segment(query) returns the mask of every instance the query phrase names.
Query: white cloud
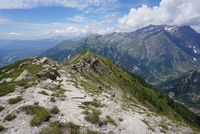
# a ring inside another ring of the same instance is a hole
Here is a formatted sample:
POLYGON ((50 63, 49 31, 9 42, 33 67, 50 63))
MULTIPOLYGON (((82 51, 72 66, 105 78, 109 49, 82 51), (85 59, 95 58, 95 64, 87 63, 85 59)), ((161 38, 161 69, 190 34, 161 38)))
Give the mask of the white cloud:
POLYGON ((3 39, 25 39, 20 37, 24 36, 20 33, 15 32, 11 32, 3 33, 5 32, 0 32, 0 38, 3 39))
POLYGON ((60 6, 65 7, 76 8, 81 9, 86 8, 90 6, 99 6, 106 5, 106 4, 115 2, 118 0, 0 0, 0 9, 22 9, 38 7, 43 6, 60 6))
POLYGON ((13 36, 20 36, 22 34, 14 32, 10 32, 5 34, 8 34, 6 35, 13 36))
POLYGON ((83 28, 79 27, 70 26, 64 29, 56 29, 48 33, 49 34, 53 36, 57 35, 57 36, 61 35, 60 36, 66 35, 64 36, 78 36, 85 35, 91 32, 90 31, 90 30, 88 26, 82 27, 83 28))
POLYGON ((115 32, 119 32, 119 31, 112 27, 108 27, 104 29, 100 29, 100 30, 96 32, 99 34, 103 35, 115 32))
POLYGON ((14 33, 12 28, 8 30, 9 29, 5 30, 9 32, 6 32, 0 31, 0 38, 3 39, 12 39, 10 38, 17 39, 41 39, 55 37, 57 36, 68 37, 85 36, 91 34, 97 33, 103 28, 97 27, 95 27, 97 26, 92 24, 88 25, 77 24, 67 23, 37 23, 19 22, 15 22, 13 21, 7 26, 16 27, 18 28, 14 30, 14 33))
POLYGON ((144 5, 138 8, 132 8, 129 13, 118 20, 118 28, 122 31, 132 31, 136 29, 150 24, 154 24, 158 25, 160 24, 179 25, 190 25, 197 30, 200 26, 200 0, 161 0, 159 6, 149 7, 146 5, 144 5))
POLYGON ((117 17, 119 17, 117 15, 119 14, 117 12, 113 12, 113 13, 105 15, 102 19, 101 23, 109 24, 112 23, 118 19, 117 17))
POLYGON ((68 37, 72 36, 70 37, 79 36, 84 36, 92 34, 102 34, 102 35, 115 32, 120 32, 113 27, 107 27, 103 28, 99 27, 96 25, 90 24, 92 25, 80 26, 70 26, 66 28, 60 29, 62 28, 55 29, 45 34, 48 36, 64 36, 68 37))
POLYGON ((66 19, 74 22, 83 22, 85 19, 86 18, 82 15, 74 15, 73 17, 69 18, 66 19))

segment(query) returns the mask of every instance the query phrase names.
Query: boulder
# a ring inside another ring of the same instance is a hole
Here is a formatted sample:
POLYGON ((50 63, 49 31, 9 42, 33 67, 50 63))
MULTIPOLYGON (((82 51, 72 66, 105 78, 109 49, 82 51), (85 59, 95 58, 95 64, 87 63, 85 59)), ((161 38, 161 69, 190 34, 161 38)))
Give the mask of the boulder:
POLYGON ((48 58, 47 57, 43 57, 40 61, 40 63, 43 63, 47 62, 48 58))
POLYGON ((52 68, 47 68, 49 69, 45 69, 37 73, 37 76, 40 78, 45 77, 46 78, 50 78, 52 80, 56 80, 57 77, 60 77, 60 74, 57 72, 58 71, 52 68))
POLYGON ((14 79, 10 78, 4 78, 4 79, 0 81, 0 84, 4 82, 10 82, 14 79))
POLYGON ((21 63, 18 68, 22 68, 27 66, 28 65, 25 61, 24 63, 21 63))
POLYGON ((4 73, 7 74, 8 74, 14 71, 16 69, 12 69, 6 72, 4 73))
POLYGON ((59 86, 54 83, 53 82, 52 80, 48 79, 44 81, 43 81, 38 84, 38 87, 48 89, 53 89, 59 86))

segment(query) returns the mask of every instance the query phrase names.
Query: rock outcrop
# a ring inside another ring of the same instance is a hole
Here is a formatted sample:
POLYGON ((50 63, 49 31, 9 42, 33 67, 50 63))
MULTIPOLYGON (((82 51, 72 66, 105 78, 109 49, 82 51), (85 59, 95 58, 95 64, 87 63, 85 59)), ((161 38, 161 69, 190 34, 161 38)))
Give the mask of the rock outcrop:
POLYGON ((56 80, 57 77, 60 77, 60 74, 55 70, 57 69, 52 68, 49 68, 45 69, 37 73, 37 76, 40 78, 44 77, 45 78, 50 78, 52 80, 56 80))
POLYGON ((23 80, 30 79, 32 78, 32 74, 26 70, 25 70, 13 81, 19 81, 23 80))

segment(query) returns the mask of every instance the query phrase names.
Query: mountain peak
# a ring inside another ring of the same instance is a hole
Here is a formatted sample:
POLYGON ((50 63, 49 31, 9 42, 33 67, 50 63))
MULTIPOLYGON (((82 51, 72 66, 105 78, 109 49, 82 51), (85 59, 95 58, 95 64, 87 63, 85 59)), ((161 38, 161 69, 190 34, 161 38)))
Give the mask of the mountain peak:
POLYGON ((152 25, 148 25, 140 29, 136 30, 136 32, 139 31, 147 32, 150 31, 148 32, 154 31, 158 31, 159 29, 159 31, 163 29, 165 26, 166 25, 154 25, 150 24, 152 25))
POLYGON ((96 58, 98 56, 91 51, 89 50, 85 50, 83 51, 71 58, 68 62, 69 63, 76 63, 86 59, 96 58))
POLYGON ((168 32, 174 32, 176 30, 182 30, 195 31, 188 25, 184 25, 180 26, 176 25, 165 25, 167 24, 161 25, 155 25, 149 24, 151 25, 148 25, 142 28, 137 30, 138 32, 138 30, 141 31, 139 30, 147 32, 146 31, 164 30, 168 32))
POLYGON ((165 31, 169 32, 173 32, 178 29, 178 26, 170 25, 165 25, 164 28, 165 31))

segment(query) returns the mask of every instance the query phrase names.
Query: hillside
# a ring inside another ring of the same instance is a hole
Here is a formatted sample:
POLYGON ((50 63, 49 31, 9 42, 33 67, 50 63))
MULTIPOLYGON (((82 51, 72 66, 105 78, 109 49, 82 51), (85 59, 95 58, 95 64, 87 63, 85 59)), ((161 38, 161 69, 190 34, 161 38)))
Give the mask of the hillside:
POLYGON ((180 77, 170 81, 165 82, 159 85, 158 87, 161 88, 162 91, 168 94, 174 99, 182 103, 188 107, 189 107, 190 110, 198 114, 200 114, 200 69, 196 69, 196 70, 191 71, 187 73, 180 77))
POLYGON ((103 35, 91 35, 78 41, 72 41, 68 40, 63 42, 56 47, 50 49, 44 53, 42 55, 58 61, 63 61, 78 53, 85 49, 89 49, 96 53, 104 56, 108 58, 113 60, 119 66, 124 68, 130 72, 137 74, 143 77, 147 81, 155 85, 167 80, 175 78, 185 73, 194 69, 200 65, 200 34, 195 31, 189 26, 177 26, 159 25, 157 26, 153 25, 149 25, 149 26, 139 29, 133 32, 125 33, 115 33, 103 35))
POLYGON ((60 64, 46 58, 29 58, 15 63, 0 69, 0 130, 3 133, 18 133, 23 134, 30 133, 38 133, 42 134, 51 133, 57 134, 66 133, 82 133, 86 134, 95 133, 134 133, 138 134, 143 133, 183 133, 187 134, 198 130, 194 128, 199 126, 200 118, 179 104, 175 102, 159 92, 154 88, 146 83, 140 77, 130 74, 112 63, 111 61, 105 58, 88 51, 86 51, 75 56, 64 64, 60 64))

